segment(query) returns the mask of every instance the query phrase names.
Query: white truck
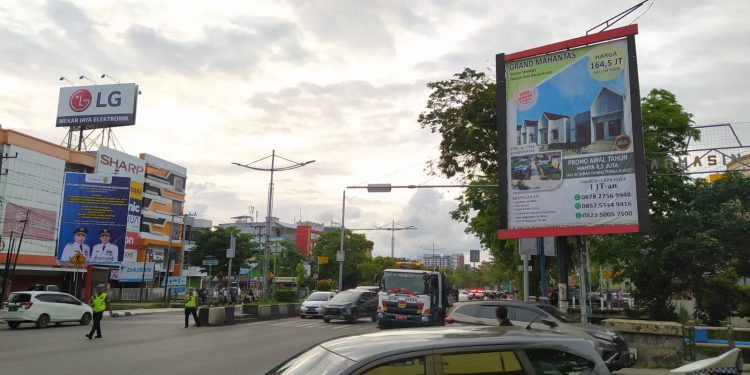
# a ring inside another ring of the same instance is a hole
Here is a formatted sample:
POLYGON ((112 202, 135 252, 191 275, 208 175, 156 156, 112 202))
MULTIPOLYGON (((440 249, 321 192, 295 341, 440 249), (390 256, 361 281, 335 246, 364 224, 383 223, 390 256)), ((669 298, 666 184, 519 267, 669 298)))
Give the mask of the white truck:
POLYGON ((390 326, 401 325, 443 325, 447 307, 449 307, 448 300, 449 287, 445 274, 437 271, 402 269, 386 269, 377 279, 379 285, 377 319, 378 327, 382 329, 390 326))

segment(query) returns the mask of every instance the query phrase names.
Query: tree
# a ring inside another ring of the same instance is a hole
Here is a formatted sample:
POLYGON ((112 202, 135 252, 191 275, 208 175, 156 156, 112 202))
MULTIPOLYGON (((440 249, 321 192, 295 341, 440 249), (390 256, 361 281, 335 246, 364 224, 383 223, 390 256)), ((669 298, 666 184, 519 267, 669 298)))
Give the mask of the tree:
MULTIPOLYGON (((345 236, 344 245, 345 257, 343 267, 342 281, 343 285, 338 288, 342 290, 355 287, 359 280, 357 265, 361 263, 365 263, 370 258, 368 252, 372 250, 374 243, 366 239, 365 235, 353 233, 349 230, 345 230, 345 236)), ((339 264, 336 260, 336 253, 340 248, 341 233, 339 228, 333 230, 324 232, 319 239, 315 249, 317 256, 327 256, 329 260, 328 264, 320 265, 319 277, 329 279, 338 280, 339 270, 339 264)))
MULTIPOLYGON (((252 235, 243 233, 237 228, 229 227, 215 227, 210 229, 199 229, 193 231, 193 239, 195 242, 195 247, 190 256, 190 264, 194 266, 200 266, 207 270, 208 266, 202 266, 202 261, 209 256, 213 256, 219 261, 218 265, 211 268, 214 274, 221 272, 227 275, 228 260, 226 257, 226 251, 229 247, 230 243, 230 238, 233 233, 236 237, 235 256, 233 268, 238 267, 248 259, 254 251, 257 251, 257 244, 251 241, 253 237, 252 235)), ((237 274, 236 270, 233 275, 237 274)))

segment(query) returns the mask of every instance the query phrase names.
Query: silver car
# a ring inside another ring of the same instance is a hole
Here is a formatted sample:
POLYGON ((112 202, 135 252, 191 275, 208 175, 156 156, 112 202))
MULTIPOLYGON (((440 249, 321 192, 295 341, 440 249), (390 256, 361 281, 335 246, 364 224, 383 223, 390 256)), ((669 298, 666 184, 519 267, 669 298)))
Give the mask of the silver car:
POLYGON ((517 301, 487 300, 481 301, 459 303, 455 304, 445 321, 447 324, 456 323, 470 323, 488 325, 498 325, 495 313, 498 306, 505 306, 508 313, 508 318, 515 326, 526 327, 555 332, 585 339, 593 343, 600 355, 611 371, 632 366, 636 361, 630 353, 627 344, 621 336, 600 326, 589 324, 572 323, 552 305, 517 301))
POLYGON ((589 341, 563 335, 535 331, 517 327, 451 326, 391 330, 333 339, 306 349, 269 371, 265 375, 302 375, 365 374, 370 375, 429 374, 611 374, 589 341))
POLYGON ((323 291, 318 291, 320 292, 315 292, 309 295, 301 305, 300 310, 300 316, 303 320, 308 317, 322 317, 323 315, 320 308, 326 302, 333 298, 336 294, 335 292, 323 291))

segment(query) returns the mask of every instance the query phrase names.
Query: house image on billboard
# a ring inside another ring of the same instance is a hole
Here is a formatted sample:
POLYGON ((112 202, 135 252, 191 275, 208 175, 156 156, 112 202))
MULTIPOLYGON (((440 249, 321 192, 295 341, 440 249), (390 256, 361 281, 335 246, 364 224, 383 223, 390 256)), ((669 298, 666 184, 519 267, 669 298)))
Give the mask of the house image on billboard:
POLYGON ((624 100, 623 95, 616 92, 608 88, 604 87, 592 104, 590 109, 591 123, 591 131, 594 136, 594 141, 609 141, 613 140, 619 135, 623 133, 623 116, 624 100))
POLYGON ((598 94, 587 111, 576 114, 572 116, 547 112, 542 112, 538 121, 526 120, 521 125, 517 125, 517 132, 516 137, 518 145, 532 143, 538 144, 541 149, 559 149, 574 148, 583 152, 594 152, 611 150, 614 139, 619 135, 629 131, 622 126, 627 123, 624 111, 627 99, 621 94, 607 87, 603 87, 598 94))

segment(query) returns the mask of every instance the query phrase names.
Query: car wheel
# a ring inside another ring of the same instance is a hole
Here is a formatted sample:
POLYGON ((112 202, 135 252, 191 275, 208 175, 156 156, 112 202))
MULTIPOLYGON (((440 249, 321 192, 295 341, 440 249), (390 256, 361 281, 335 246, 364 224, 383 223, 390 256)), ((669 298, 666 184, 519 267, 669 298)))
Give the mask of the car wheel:
POLYGON ((8 325, 10 329, 16 329, 20 326, 20 322, 7 322, 8 325))
POLYGON ((91 321, 92 317, 90 313, 86 312, 87 313, 84 313, 80 321, 80 325, 84 326, 88 325, 91 321))
POLYGON ((351 314, 348 318, 347 316, 347 321, 350 323, 354 323, 358 320, 359 314, 358 310, 354 309, 352 309, 351 314))
POLYGON ((50 322, 50 316, 46 314, 41 314, 43 315, 40 315, 36 322, 36 327, 38 328, 42 328, 47 327, 50 322))
POLYGON ((329 323, 330 321, 330 319, 329 318, 325 318, 323 319, 325 323, 329 323))
POLYGON ((382 330, 387 329, 389 328, 388 324, 384 321, 378 321, 377 326, 378 328, 382 330))

